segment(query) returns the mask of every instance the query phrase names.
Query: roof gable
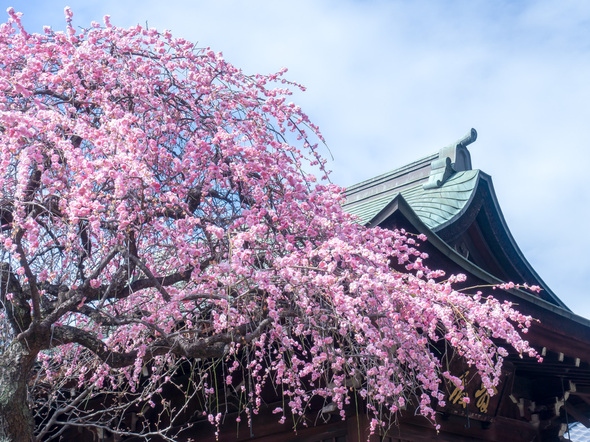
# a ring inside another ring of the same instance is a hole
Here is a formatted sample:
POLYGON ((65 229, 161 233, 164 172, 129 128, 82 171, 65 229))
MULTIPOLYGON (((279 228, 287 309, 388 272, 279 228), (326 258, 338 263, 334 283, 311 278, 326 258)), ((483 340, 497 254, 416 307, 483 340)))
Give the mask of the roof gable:
POLYGON ((419 221, 420 231, 430 237, 435 234, 449 247, 461 255, 472 265, 502 281, 538 285, 543 289, 539 298, 564 309, 569 310, 540 277, 526 259, 512 236, 503 216, 494 191, 491 177, 479 170, 471 170, 470 154, 465 147, 465 138, 433 154, 403 167, 350 187, 346 191, 346 200, 343 206, 346 211, 357 216, 360 223, 369 226, 392 227, 391 222, 393 214, 400 209, 400 198, 419 221), (454 166, 469 169, 457 171, 454 166))

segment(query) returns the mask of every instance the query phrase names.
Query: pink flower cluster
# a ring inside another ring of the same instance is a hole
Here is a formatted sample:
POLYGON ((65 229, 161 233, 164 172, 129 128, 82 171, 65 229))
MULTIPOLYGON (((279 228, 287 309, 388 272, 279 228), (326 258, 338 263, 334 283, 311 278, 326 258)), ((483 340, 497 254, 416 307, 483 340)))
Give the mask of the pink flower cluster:
MULTIPOLYGON (((313 398, 322 397, 342 411, 359 394, 375 417, 375 429, 387 417, 411 405, 434 420, 434 400, 442 400, 441 376, 448 376, 432 346, 443 340, 477 370, 488 390, 497 384, 505 351, 493 343, 499 338, 519 354, 536 354, 519 333, 519 327, 528 327, 531 320, 491 297, 465 295, 452 287, 465 278, 458 276, 441 283, 443 272, 430 270, 415 241, 426 241, 403 232, 361 228, 342 209, 342 189, 304 173, 312 166, 326 164, 317 152, 321 134, 299 107, 286 101, 291 92, 283 73, 248 76, 215 53, 153 29, 94 26, 76 33, 67 10, 68 32, 25 33, 15 12, 0 28, 0 187, 2 207, 10 207, 13 222, 0 239, 3 256, 15 262, 23 282, 29 270, 39 280, 64 288, 61 297, 44 290, 40 317, 56 326, 74 326, 100 341, 111 352, 135 355, 135 363, 119 369, 91 355, 96 370, 86 370, 89 355, 80 342, 55 348, 42 359, 65 362, 69 368, 46 375, 77 377, 80 383, 137 385, 147 364, 153 374, 182 357, 194 357, 201 346, 223 345, 213 358, 224 362, 227 373, 218 380, 200 385, 210 399, 247 377, 253 386, 243 393, 248 406, 241 409, 246 417, 260 409, 264 389, 273 384, 284 398, 284 406, 274 410, 284 422, 286 413, 302 417, 313 398), (395 271, 392 264, 406 266, 407 272, 395 271)), ((215 426, 223 419, 213 405, 205 413, 215 426)), ((154 374, 149 382, 162 383, 165 378, 154 374)), ((212 368, 202 357, 203 374, 212 368)))

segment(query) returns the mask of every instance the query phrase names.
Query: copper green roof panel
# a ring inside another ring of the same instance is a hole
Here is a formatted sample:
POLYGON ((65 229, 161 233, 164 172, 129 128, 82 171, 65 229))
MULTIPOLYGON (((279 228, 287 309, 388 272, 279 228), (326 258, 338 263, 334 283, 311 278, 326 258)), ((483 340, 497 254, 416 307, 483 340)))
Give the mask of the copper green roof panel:
POLYGON ((452 220, 461 213, 471 198, 476 187, 478 179, 479 170, 470 170, 453 174, 441 187, 432 189, 424 190, 420 185, 401 193, 404 198, 424 223, 431 229, 435 231, 452 220))
POLYGON ((438 154, 434 154, 427 157, 423 158, 403 167, 346 188, 346 201, 343 208, 350 213, 358 216, 360 224, 367 224, 397 195, 404 190, 419 186, 427 180, 431 169, 430 165, 434 159, 438 158, 438 154))
MULTIPOLYGON (((424 178, 410 187, 400 191, 400 188, 383 189, 380 193, 368 194, 357 196, 356 200, 350 198, 347 188, 347 200, 343 207, 346 211, 359 217, 359 223, 368 224, 400 193, 419 217, 430 229, 434 230, 448 223, 462 212, 471 198, 477 183, 479 174, 478 169, 454 173, 441 187, 430 189, 423 189, 424 178)), ((351 190, 356 190, 359 185, 351 190)))

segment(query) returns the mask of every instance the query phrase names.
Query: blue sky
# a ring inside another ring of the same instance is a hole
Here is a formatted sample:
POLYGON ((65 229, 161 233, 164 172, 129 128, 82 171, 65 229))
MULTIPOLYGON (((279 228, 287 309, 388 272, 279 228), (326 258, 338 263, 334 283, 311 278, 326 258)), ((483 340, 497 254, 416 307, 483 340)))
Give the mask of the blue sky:
POLYGON ((86 26, 109 13, 112 23, 121 27, 146 23, 224 53, 225 58, 248 73, 268 73, 289 67, 288 78, 306 85, 308 91, 295 99, 322 129, 334 158, 332 180, 344 186, 372 177, 429 154, 464 135, 473 126, 480 136, 470 148, 473 165, 491 175, 508 225, 526 257, 555 293, 575 312, 590 319, 590 220, 590 1, 457 1, 299 0, 295 2, 245 0, 89 1, 0 1, 4 9, 10 5, 24 13, 23 21, 29 32, 42 32, 42 25, 64 28, 63 7, 72 6, 75 26, 86 26))

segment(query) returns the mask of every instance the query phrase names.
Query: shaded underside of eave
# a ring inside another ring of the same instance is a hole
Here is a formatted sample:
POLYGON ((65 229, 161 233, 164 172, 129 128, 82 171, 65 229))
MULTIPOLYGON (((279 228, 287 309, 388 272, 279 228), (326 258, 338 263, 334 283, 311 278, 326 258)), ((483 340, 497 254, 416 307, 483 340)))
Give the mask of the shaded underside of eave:
MULTIPOLYGON (((484 208, 483 215, 487 218, 487 222, 491 226, 495 225, 486 237, 489 247, 493 250, 496 257, 502 256, 513 266, 520 271, 525 271, 524 280, 519 282, 527 282, 530 284, 534 283, 542 288, 542 297, 565 311, 572 312, 565 304, 551 289, 543 280, 528 261, 520 249, 511 232, 505 220, 494 189, 492 178, 488 175, 482 172, 480 176, 480 183, 478 191, 483 195, 484 208), (492 230, 496 234, 491 234, 492 230), (530 277, 526 277, 527 273, 530 277)), ((479 226, 483 225, 480 221, 479 226)))

